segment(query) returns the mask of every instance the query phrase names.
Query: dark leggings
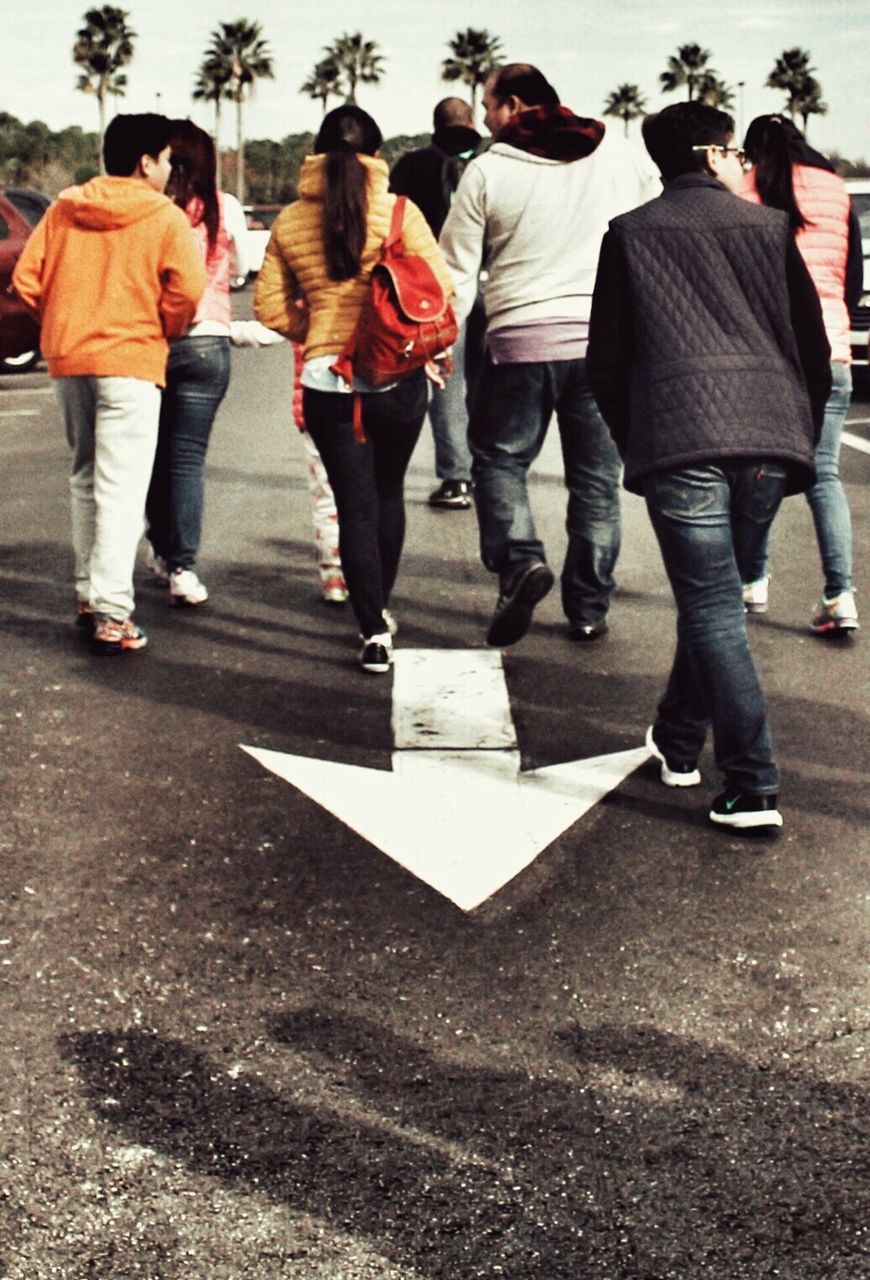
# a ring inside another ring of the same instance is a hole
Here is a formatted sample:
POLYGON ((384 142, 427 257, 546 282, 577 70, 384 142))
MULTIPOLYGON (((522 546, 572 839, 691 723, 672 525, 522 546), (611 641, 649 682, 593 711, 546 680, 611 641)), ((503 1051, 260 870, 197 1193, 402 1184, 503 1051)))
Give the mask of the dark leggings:
POLYGON ((426 409, 427 387, 422 369, 385 392, 362 394, 362 414, 366 442, 358 442, 353 430, 353 398, 350 394, 322 392, 303 387, 303 410, 306 426, 321 456, 335 497, 340 533, 339 545, 344 576, 362 635, 367 638, 384 631, 383 609, 387 606, 397 574, 405 534, 404 477, 422 427, 426 409))

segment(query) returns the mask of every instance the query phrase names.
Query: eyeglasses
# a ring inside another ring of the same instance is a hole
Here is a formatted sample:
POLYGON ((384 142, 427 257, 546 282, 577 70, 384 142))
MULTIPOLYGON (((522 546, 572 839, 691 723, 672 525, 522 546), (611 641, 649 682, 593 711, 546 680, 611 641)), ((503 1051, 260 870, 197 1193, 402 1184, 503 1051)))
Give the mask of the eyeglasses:
POLYGON ((741 164, 745 163, 746 158, 746 154, 743 148, 728 146, 717 144, 698 144, 691 147, 692 152, 705 152, 711 148, 725 154, 733 153, 741 164))

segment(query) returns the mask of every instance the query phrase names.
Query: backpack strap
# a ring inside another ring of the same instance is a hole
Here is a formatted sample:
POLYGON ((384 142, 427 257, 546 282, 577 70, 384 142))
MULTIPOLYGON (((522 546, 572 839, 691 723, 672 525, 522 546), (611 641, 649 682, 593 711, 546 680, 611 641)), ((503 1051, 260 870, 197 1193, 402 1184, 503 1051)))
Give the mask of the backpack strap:
POLYGON ((382 248, 382 254, 401 241, 402 235, 405 209, 407 202, 406 197, 399 195, 396 199, 392 214, 390 228, 382 248))
MULTIPOLYGON (((406 197, 399 195, 396 199, 392 213, 389 231, 382 245, 381 255, 382 259, 392 247, 401 241, 403 229, 406 197)), ((350 388, 353 383, 353 354, 356 347, 357 325, 335 363, 331 366, 331 370, 344 379, 350 388)), ((365 443, 366 439, 362 419, 362 400, 359 392, 353 390, 353 420, 354 434, 359 443, 365 443)))

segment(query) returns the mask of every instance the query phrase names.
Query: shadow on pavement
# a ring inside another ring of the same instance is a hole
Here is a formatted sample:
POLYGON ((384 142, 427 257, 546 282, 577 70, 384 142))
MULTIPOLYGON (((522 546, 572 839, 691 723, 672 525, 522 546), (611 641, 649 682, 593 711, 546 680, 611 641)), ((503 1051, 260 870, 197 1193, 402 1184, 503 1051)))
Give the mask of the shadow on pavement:
POLYGON ((286 1070, 300 1079, 300 1098, 273 1090, 256 1078, 229 1074, 213 1059, 179 1040, 133 1030, 62 1036, 61 1053, 76 1066, 94 1112, 123 1136, 241 1190, 258 1191, 347 1233, 367 1237, 384 1256, 437 1280, 506 1276, 535 1280, 654 1280, 700 1275, 757 1280, 761 1275, 855 1280, 868 1219, 859 1176, 866 1157, 866 1100, 861 1091, 750 1065, 732 1054, 646 1027, 573 1028, 563 1036, 556 1078, 459 1064, 406 1042, 366 1019, 308 1008, 277 1017, 271 1033, 295 1053, 286 1070), (334 1102, 320 1107, 306 1103, 313 1069, 334 1102))

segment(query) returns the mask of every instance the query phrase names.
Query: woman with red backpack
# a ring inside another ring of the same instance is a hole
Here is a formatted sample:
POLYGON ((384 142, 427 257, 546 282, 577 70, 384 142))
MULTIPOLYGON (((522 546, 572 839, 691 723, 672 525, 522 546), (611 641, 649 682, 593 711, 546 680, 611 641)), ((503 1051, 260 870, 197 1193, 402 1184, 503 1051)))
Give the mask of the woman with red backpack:
MULTIPOLYGON (((392 662, 392 618, 386 610, 397 573, 405 534, 404 477, 425 417, 427 400, 426 375, 422 367, 386 385, 376 387, 356 375, 351 384, 333 369, 352 339, 369 292, 369 281, 390 228, 397 197, 388 191, 389 169, 378 153, 383 138, 373 118, 351 103, 326 114, 315 143, 315 154, 304 161, 299 186, 299 200, 278 215, 256 287, 254 305, 257 318, 265 325, 304 343, 303 412, 306 426, 322 458, 336 501, 340 532, 340 554, 350 598, 362 636, 360 664, 364 672, 388 672, 392 662)), ((403 249, 426 260, 447 295, 451 292, 450 278, 428 225, 417 207, 407 201, 402 226, 403 249)))

